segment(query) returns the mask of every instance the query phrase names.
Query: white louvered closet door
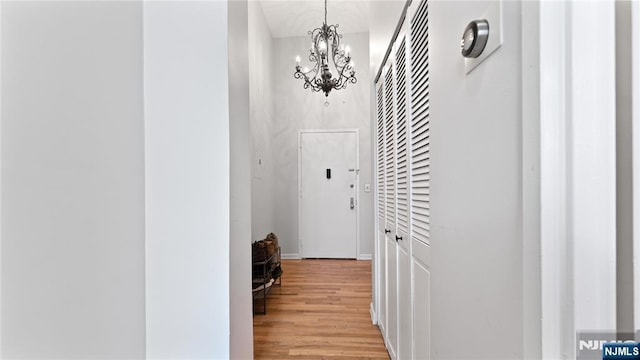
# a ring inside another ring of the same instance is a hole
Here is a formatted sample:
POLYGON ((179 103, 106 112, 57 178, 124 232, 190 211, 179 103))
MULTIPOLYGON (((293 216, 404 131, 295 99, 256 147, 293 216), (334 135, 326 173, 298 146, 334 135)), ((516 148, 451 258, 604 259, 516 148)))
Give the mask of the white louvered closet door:
POLYGON ((412 358, 430 360, 430 295, 431 291, 430 202, 430 177, 431 171, 430 154, 429 79, 428 5, 427 0, 412 2, 406 17, 410 21, 409 34, 410 99, 410 203, 411 263, 413 300, 412 315, 412 333, 413 341, 412 358))
POLYGON ((379 288, 378 297, 378 306, 377 311, 378 325, 382 333, 385 334, 387 317, 386 310, 386 250, 385 223, 386 205, 385 193, 386 189, 385 184, 386 179, 385 174, 386 159, 385 156, 385 123, 384 100, 384 82, 381 78, 376 84, 376 98, 377 134, 376 139, 377 143, 376 152, 376 184, 377 206, 377 217, 378 227, 377 231, 378 239, 376 246, 378 255, 378 261, 377 266, 379 275, 377 282, 379 288))
POLYGON ((396 38, 389 52, 376 83, 377 139, 376 169, 378 234, 377 243, 379 276, 378 280, 379 290, 378 322, 391 358, 395 360, 430 358, 430 271, 431 267, 430 234, 430 151, 428 21, 428 9, 427 0, 414 0, 410 5, 396 38))
POLYGON ((400 244, 403 248, 407 249, 409 229, 409 206, 408 181, 409 177, 408 156, 408 105, 407 82, 406 43, 406 36, 401 33, 395 43, 393 54, 394 55, 395 71, 396 129, 396 203, 397 227, 397 238, 400 244))
POLYGON ((386 239, 386 273, 387 277, 386 292, 387 312, 388 320, 386 326, 386 345, 391 357, 395 359, 396 355, 398 336, 398 320, 397 311, 398 307, 397 284, 397 255, 396 232, 396 143, 396 117, 395 100, 394 61, 391 56, 387 62, 386 70, 384 74, 385 139, 385 177, 386 223, 385 227, 386 239))
POLYGON ((409 230, 410 226, 409 209, 409 122, 409 99, 406 26, 402 26, 393 47, 392 55, 394 59, 395 67, 396 133, 396 180, 397 232, 396 236, 397 248, 397 293, 398 305, 397 309, 398 325, 398 343, 396 360, 413 359, 411 342, 412 338, 411 276, 410 243, 409 230))
POLYGON ((427 0, 420 2, 417 10, 411 22, 411 85, 412 89, 411 102, 411 186, 411 202, 412 238, 429 245, 430 233, 430 188, 429 184, 430 174, 429 85, 428 25, 427 17, 428 13, 427 0))

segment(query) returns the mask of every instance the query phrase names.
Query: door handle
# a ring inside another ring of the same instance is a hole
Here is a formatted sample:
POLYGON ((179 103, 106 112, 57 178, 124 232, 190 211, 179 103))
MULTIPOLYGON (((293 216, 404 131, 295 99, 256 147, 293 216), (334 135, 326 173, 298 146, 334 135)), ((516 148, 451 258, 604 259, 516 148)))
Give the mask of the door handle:
POLYGON ((385 234, 392 232, 390 231, 392 230, 385 229, 384 232, 385 230, 385 234))
POLYGON ((350 209, 352 209, 352 211, 355 207, 355 201, 354 197, 351 197, 350 200, 350 209))
POLYGON ((402 236, 396 236, 398 235, 395 236, 396 242, 400 240, 403 240, 402 236))

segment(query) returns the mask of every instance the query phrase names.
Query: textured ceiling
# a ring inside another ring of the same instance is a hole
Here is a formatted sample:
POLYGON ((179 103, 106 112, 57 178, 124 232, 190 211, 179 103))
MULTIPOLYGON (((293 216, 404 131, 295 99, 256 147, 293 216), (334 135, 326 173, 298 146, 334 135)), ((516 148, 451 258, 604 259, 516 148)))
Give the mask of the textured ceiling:
MULTIPOLYGON (((324 0, 260 0, 261 5, 272 35, 275 38, 297 36, 306 36, 309 31, 321 26, 324 20, 324 0)), ((328 0, 328 11, 327 20, 329 24, 339 24, 338 30, 340 34, 359 32, 368 32, 369 5, 367 0, 328 0)))

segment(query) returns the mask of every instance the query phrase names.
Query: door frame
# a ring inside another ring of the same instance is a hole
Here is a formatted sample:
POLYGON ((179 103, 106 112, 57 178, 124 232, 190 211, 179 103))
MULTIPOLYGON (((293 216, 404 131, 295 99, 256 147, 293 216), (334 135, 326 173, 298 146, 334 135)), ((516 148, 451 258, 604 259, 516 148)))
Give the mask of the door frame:
POLYGON ((326 133, 336 134, 337 133, 353 133, 356 137, 356 179, 355 183, 356 221, 356 260, 361 260, 360 247, 360 189, 359 182, 360 160, 360 154, 359 147, 360 143, 359 134, 359 129, 352 128, 350 129, 299 129, 298 132, 298 189, 297 193, 298 223, 298 227, 297 231, 298 237, 298 256, 301 260, 303 257, 301 246, 301 205, 301 191, 302 181, 301 177, 302 173, 302 153, 301 155, 302 137, 303 134, 326 133))
MULTIPOLYGON (((535 207, 535 196, 540 199, 539 228, 540 304, 529 304, 526 308, 539 308, 541 320, 537 325, 529 324, 527 344, 531 345, 528 354, 534 354, 533 344, 537 343, 542 358, 576 358, 576 331, 592 330, 615 331, 616 306, 615 217, 615 127, 613 123, 601 122, 601 118, 615 118, 615 75, 615 60, 611 51, 604 51, 588 57, 582 56, 595 46, 610 49, 615 40, 614 3, 536 2, 538 13, 539 74, 533 74, 539 90, 533 105, 538 111, 539 147, 539 193, 529 192, 534 196, 528 204, 535 207), (601 172, 594 172, 589 165, 589 155, 597 151, 601 172), (599 97, 599 101, 591 101, 594 95, 587 91, 597 85, 606 96, 599 97), (601 27, 584 31, 576 31, 596 20, 601 27), (595 76, 584 77, 591 67, 603 70, 595 76), (579 145, 590 144, 587 155, 579 145), (600 212, 589 212, 584 209, 599 209, 600 212)), ((537 159, 529 154, 527 163, 537 159)), ((523 175, 529 169, 523 167, 523 175)), ((523 114, 523 119, 532 119, 523 114)))
POLYGON ((640 329, 640 154, 640 122, 640 68, 637 63, 640 59, 640 36, 637 31, 640 31, 640 4, 635 1, 631 3, 632 9, 632 17, 631 21, 632 35, 632 104, 632 146, 633 198, 633 205, 632 209, 633 219, 633 236, 634 268, 633 272, 634 284, 634 331, 640 329))

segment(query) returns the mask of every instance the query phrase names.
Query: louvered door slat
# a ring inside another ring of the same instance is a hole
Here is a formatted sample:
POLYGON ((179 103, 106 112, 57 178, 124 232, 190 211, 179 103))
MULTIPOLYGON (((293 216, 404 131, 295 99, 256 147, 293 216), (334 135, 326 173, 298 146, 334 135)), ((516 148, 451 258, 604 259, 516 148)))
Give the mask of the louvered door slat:
MULTIPOLYGON (((428 129, 429 122, 422 122, 418 127, 414 128, 412 128, 412 132, 419 134, 417 136, 425 137, 428 136, 429 132, 429 127, 428 129), (422 131, 423 128, 426 128, 425 131, 422 131)), ((422 113, 417 113, 416 115, 415 111, 413 116, 421 114, 422 113)))
POLYGON ((429 164, 430 155, 426 146, 423 151, 420 151, 414 152, 412 159, 412 163, 418 165, 422 164, 426 165, 429 164))
MULTIPOLYGON (((415 178, 415 182, 428 182, 430 178, 429 179, 429 175, 428 171, 429 167, 427 166, 422 166, 424 167, 419 167, 414 170, 416 171, 414 174, 415 178)), ((413 207, 416 207, 423 206, 423 204, 415 203, 414 202, 413 207)), ((412 183, 414 182, 412 179, 412 183)))
POLYGON ((385 223, 385 141, 384 137, 385 133, 384 104, 384 96, 382 83, 377 84, 377 166, 376 170, 377 176, 377 194, 378 218, 380 226, 384 227, 385 223))
POLYGON ((411 157, 410 163, 411 179, 410 183, 411 201, 410 207, 412 226, 411 234, 413 239, 429 244, 430 238, 430 197, 429 182, 430 178, 429 95, 428 12, 427 1, 422 1, 410 22, 411 60, 411 97, 411 120, 410 135, 411 157))
MULTIPOLYGON (((413 48, 422 48, 428 46, 428 39, 427 35, 421 35, 413 39, 413 48)), ((418 53, 414 52, 415 55, 411 57, 413 59, 421 61, 427 61, 428 59, 429 54, 426 52, 422 52, 418 53)))
MULTIPOLYGON (((413 94, 416 98, 416 102, 414 107, 413 105, 412 108, 414 108, 418 106, 428 105, 429 101, 428 92, 429 91, 428 86, 428 82, 427 80, 426 86, 422 88, 414 90, 413 94)), ((421 78, 416 78, 417 81, 422 81, 421 78)))
POLYGON ((420 236, 428 238, 430 230, 428 225, 424 226, 424 227, 415 225, 414 232, 416 237, 420 237, 420 236))
POLYGON ((395 149, 395 125, 393 79, 393 68, 391 65, 384 75, 384 108, 385 130, 385 212, 385 221, 387 230, 395 228, 396 206, 395 161, 396 150, 395 149))
MULTIPOLYGON (((412 28, 428 28, 428 19, 426 15, 426 7, 420 7, 413 17, 411 24, 412 28)), ((427 32, 418 33, 412 34, 412 47, 416 45, 413 44, 416 43, 416 39, 425 38, 426 40, 427 32)))
MULTIPOLYGON (((417 104, 417 106, 413 108, 414 110, 413 112, 412 110, 413 116, 426 117, 428 118, 430 112, 429 108, 428 101, 427 101, 424 106, 420 106, 420 104, 417 104)), ((428 126, 429 122, 427 120, 427 122, 419 124, 418 126, 424 126, 428 128, 428 126)))
POLYGON ((406 37, 400 36, 397 40, 399 43, 395 52, 396 78, 396 87, 397 139, 397 228, 399 236, 406 236, 409 232, 409 219, 408 154, 407 123, 408 114, 407 87, 406 41, 406 37))
MULTIPOLYGON (((417 53, 413 59, 412 57, 412 61, 415 60, 415 62, 428 62, 430 56, 426 53, 417 53)), ((428 69, 423 68, 422 70, 421 68, 419 73, 416 72, 416 77, 422 78, 428 75, 428 69)), ((415 43, 414 46, 428 46, 428 42, 424 41, 426 42, 420 43, 422 42, 415 43)))
MULTIPOLYGON (((426 150, 426 149, 430 143, 430 135, 428 131, 425 131, 418 134, 417 133, 415 137, 413 137, 413 143, 414 151, 419 152, 422 150, 426 150)), ((423 130, 429 124, 425 124, 422 126, 423 130)), ((417 129, 420 130, 422 129, 417 129)))

